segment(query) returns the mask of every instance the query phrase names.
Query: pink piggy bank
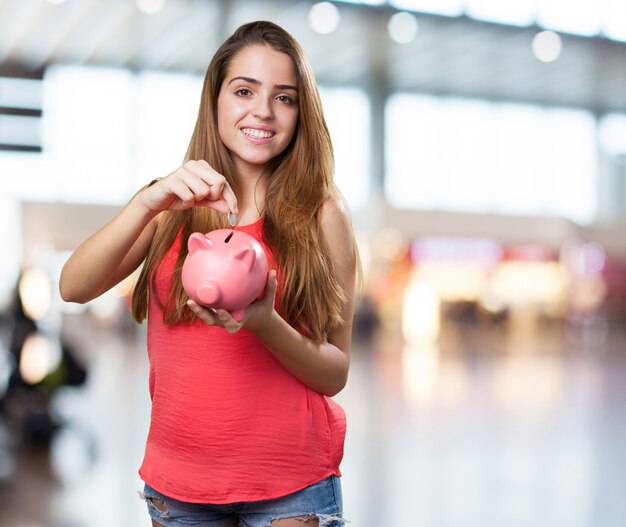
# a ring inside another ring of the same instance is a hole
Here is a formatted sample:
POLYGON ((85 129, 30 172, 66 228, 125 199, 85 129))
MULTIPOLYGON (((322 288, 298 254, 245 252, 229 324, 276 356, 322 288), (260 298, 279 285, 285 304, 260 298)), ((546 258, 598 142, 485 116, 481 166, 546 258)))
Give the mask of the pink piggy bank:
POLYGON ((240 321, 247 306, 259 297, 265 289, 268 271, 268 262, 262 247, 254 238, 244 232, 219 228, 206 234, 194 233, 188 238, 188 254, 182 267, 182 284, 189 297, 197 303, 209 308, 220 308, 229 311, 236 320, 240 321))

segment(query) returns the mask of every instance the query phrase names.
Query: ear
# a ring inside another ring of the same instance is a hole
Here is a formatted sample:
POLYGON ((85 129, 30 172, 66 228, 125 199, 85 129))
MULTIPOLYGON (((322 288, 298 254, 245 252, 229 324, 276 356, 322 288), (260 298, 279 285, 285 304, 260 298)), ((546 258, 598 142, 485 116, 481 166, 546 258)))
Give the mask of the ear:
POLYGON ((248 272, 252 267, 256 259, 256 254, 252 247, 246 247, 241 249, 233 255, 233 259, 242 261, 245 267, 248 272))
POLYGON ((211 250, 213 247, 213 242, 203 234, 197 232, 190 235, 187 245, 189 253, 192 254, 199 250, 211 250))

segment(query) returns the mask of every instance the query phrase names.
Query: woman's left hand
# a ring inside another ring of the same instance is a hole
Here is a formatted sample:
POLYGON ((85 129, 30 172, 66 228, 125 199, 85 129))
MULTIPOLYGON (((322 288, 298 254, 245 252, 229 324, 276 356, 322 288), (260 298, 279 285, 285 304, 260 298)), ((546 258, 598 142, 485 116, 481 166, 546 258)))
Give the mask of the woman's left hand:
POLYGON ((255 329, 263 326, 267 322, 274 312, 274 307, 277 285, 276 270, 270 270, 267 281, 264 294, 262 298, 252 303, 245 309, 243 318, 239 321, 234 318, 231 313, 224 309, 211 309, 203 307, 192 301, 188 301, 188 305, 196 315, 208 325, 222 327, 232 334, 237 333, 242 327, 255 333, 255 329))

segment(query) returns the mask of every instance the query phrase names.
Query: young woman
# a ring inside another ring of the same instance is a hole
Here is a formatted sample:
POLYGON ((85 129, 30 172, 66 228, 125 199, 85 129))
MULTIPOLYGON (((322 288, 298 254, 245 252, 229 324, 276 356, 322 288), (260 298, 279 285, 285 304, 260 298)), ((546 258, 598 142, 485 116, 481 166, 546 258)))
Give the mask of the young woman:
POLYGON ((349 213, 333 181, 333 151, 313 73, 304 53, 292 36, 271 22, 255 22, 239 27, 216 52, 206 74, 197 123, 182 167, 140 189, 118 216, 82 244, 65 264, 59 286, 65 301, 86 302, 102 294, 144 264, 133 295, 133 314, 137 321, 148 319, 149 388, 152 400, 152 415, 144 459, 139 472, 146 485, 144 492, 153 524, 171 527, 190 524, 210 527, 290 527, 343 525, 339 463, 343 455, 346 415, 330 398, 345 386, 348 372, 357 254, 349 213), (229 212, 238 215, 237 229, 254 236, 262 245, 271 264, 264 296, 246 309, 243 319, 237 322, 226 310, 205 308, 188 299, 181 282, 181 266, 187 254, 186 241, 191 233, 227 228, 229 212))

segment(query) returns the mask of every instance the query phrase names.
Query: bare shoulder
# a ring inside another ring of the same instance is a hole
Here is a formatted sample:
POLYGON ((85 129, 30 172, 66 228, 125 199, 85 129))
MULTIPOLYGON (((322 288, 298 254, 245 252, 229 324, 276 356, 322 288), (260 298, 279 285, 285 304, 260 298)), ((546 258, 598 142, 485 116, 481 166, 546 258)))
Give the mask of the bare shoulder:
POLYGON ((330 230, 347 228, 351 233, 351 216, 347 204, 342 196, 340 196, 327 198, 322 206, 321 215, 322 226, 325 231, 329 228, 330 230))
POLYGON ((343 198, 340 196, 328 198, 324 203, 321 212, 321 227, 332 257, 346 261, 351 266, 355 258, 354 249, 354 236, 352 225, 351 216, 347 204, 343 198))

